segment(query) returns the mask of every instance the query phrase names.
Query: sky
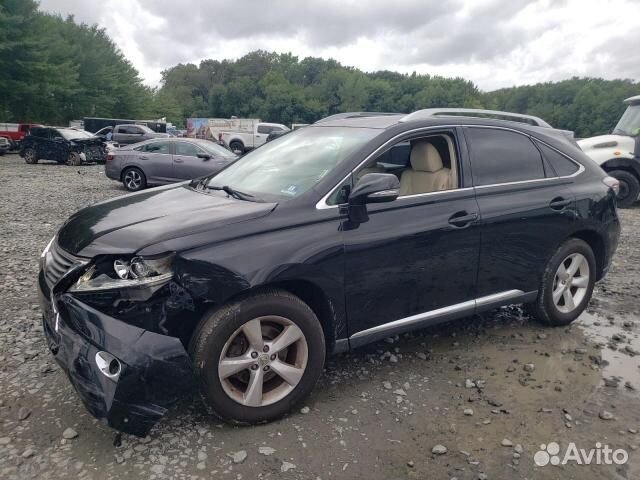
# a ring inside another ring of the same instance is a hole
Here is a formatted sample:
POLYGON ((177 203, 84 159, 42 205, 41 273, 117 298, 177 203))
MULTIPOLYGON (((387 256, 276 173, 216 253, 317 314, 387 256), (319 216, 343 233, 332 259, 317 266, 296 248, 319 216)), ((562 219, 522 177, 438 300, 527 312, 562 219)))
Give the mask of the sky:
POLYGON ((574 76, 640 79, 640 0, 261 0, 103 0, 96 2, 81 0, 40 0, 41 10, 66 16, 72 13, 77 21, 102 26, 140 73, 145 83, 153 87, 160 84, 162 70, 180 63, 198 63, 204 59, 236 59, 253 50, 290 52, 302 59, 308 56, 330 58, 368 72, 385 69, 407 73, 415 72, 471 80, 484 90, 565 79, 574 76))

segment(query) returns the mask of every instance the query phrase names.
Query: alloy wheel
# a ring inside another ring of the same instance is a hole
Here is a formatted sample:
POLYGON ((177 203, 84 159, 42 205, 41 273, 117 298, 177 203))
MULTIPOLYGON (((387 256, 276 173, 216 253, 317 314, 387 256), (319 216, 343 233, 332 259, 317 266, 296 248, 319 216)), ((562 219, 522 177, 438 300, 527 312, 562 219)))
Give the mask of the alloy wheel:
POLYGON ((308 345, 304 334, 300 328, 289 319, 279 316, 263 316, 251 320, 245 323, 232 334, 223 347, 218 364, 218 375, 224 391, 231 399, 243 405, 253 407, 261 407, 278 402, 291 393, 302 379, 307 365, 308 357, 308 345))
POLYGON ((142 184, 142 178, 140 174, 135 170, 129 170, 125 175, 124 180, 126 185, 129 190, 136 190, 140 188, 142 184))
POLYGON ((590 271, 589 264, 585 256, 580 253, 573 253, 564 259, 560 264, 555 274, 553 286, 553 301, 557 309, 562 313, 569 313, 576 309, 583 301, 588 291, 590 279, 590 271))

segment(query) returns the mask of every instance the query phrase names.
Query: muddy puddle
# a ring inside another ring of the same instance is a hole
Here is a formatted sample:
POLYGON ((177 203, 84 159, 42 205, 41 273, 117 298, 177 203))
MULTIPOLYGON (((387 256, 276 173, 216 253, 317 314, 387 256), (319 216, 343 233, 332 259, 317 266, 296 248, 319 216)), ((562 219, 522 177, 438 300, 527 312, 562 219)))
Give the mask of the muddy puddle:
POLYGON ((612 386, 611 382, 615 382, 629 390, 640 390, 640 318, 632 315, 617 315, 605 317, 596 313, 590 313, 584 312, 576 322, 583 331, 585 335, 601 347, 603 383, 612 386))

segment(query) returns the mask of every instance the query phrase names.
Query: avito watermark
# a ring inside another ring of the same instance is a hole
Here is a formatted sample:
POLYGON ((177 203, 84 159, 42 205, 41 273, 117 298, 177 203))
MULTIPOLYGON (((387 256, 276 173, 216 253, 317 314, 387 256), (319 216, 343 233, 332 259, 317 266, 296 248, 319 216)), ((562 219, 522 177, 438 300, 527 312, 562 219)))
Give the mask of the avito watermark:
POLYGON ((578 448, 574 442, 570 442, 562 455, 560 451, 560 445, 556 442, 540 445, 540 449, 534 456, 534 461, 537 466, 556 465, 565 465, 569 463, 573 463, 581 465, 588 465, 592 464, 601 465, 610 465, 614 464, 619 465, 625 464, 628 460, 628 452, 623 449, 612 449, 609 445, 596 442, 595 447, 588 450, 583 448, 578 448))

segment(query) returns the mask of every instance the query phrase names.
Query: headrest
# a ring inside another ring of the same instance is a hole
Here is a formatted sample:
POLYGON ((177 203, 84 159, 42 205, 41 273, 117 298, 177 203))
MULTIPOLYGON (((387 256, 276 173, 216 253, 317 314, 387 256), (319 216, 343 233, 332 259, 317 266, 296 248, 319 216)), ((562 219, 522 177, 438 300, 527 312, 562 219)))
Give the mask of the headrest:
POLYGON ((443 163, 440 155, 437 149, 428 141, 421 141, 413 144, 410 155, 410 163, 414 171, 435 172, 443 168, 443 163))

